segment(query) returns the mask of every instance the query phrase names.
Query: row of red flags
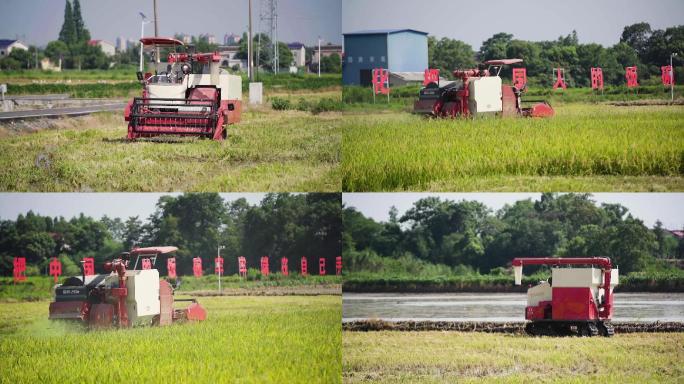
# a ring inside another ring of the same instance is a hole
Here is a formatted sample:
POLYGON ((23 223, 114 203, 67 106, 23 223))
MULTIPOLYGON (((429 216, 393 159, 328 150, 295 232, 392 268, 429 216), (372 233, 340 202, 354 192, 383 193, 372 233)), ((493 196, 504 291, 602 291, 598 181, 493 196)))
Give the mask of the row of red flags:
MULTIPOLYGON (((13 262, 13 276, 14 282, 21 282, 26 280, 26 261, 25 257, 14 257, 13 262)), ((62 272, 62 264, 57 258, 53 257, 49 264, 49 275, 54 277, 55 283, 62 272)), ((90 257, 83 258, 83 266, 85 275, 95 275, 94 258, 90 257)), ((175 258, 167 258, 167 265, 168 276, 171 278, 176 278, 176 262, 175 258)), ((193 275, 197 277, 202 276, 202 259, 198 257, 193 258, 193 275)), ((265 256, 260 259, 260 268, 262 276, 270 274, 269 263, 269 257, 265 256)), ((238 269, 241 276, 246 277, 247 271, 247 263, 245 257, 241 256, 238 259, 238 269)), ((215 258, 215 274, 223 274, 223 268, 224 260, 222 256, 215 258)), ((282 256, 281 261, 281 273, 284 275, 289 275, 288 258, 282 256)), ((300 263, 300 273, 303 275, 308 275, 308 262, 306 257, 302 257, 300 263)), ((319 275, 326 275, 326 258, 319 258, 319 275)), ((338 256, 335 261, 336 275, 340 275, 342 271, 342 257, 338 256)), ((152 269, 152 261, 148 258, 142 258, 142 269, 152 269)))
MULTIPOLYGON (((390 90, 389 85, 389 70, 382 68, 375 68, 372 73, 372 81, 374 94, 389 94, 390 90)), ((513 68, 513 85, 522 90, 526 85, 527 81, 526 68, 513 68)), ((592 89, 604 89, 604 85, 602 68, 598 67, 591 67, 591 79, 592 89)), ((637 66, 625 67, 625 75, 627 87, 632 88, 639 86, 638 81, 637 66)), ((672 66, 661 66, 661 80, 663 85, 674 85, 674 74, 672 70, 672 66)), ((558 88, 566 89, 565 74, 564 68, 554 68, 553 72, 556 79, 553 86, 554 90, 558 88)), ((439 83, 439 69, 425 69, 424 76, 423 86, 433 83, 439 83)))

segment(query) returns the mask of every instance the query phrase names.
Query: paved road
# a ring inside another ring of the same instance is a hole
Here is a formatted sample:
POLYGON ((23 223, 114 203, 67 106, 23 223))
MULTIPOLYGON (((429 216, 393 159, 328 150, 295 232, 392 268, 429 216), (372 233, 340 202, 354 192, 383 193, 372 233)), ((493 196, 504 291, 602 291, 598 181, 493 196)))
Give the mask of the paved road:
POLYGON ((5 112, 0 113, 0 122, 38 118, 47 118, 80 116, 103 111, 123 111, 127 103, 108 103, 106 104, 94 105, 79 107, 58 108, 46 109, 5 112))

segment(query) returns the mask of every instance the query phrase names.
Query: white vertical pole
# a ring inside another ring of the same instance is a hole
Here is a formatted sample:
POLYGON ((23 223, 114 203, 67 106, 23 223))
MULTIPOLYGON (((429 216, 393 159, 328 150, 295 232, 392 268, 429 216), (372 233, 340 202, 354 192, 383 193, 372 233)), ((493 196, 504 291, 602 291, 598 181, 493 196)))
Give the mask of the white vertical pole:
POLYGON ((252 43, 252 2, 253 1, 249 0, 248 5, 248 18, 249 22, 248 29, 248 40, 247 44, 248 52, 248 73, 249 81, 252 82, 253 80, 253 71, 252 62, 253 64, 252 55, 253 48, 252 43))
POLYGON ((321 75, 321 58, 322 60, 321 53, 321 39, 319 35, 318 40, 318 77, 322 76, 321 75))
MULTIPOLYGON (((142 72, 143 70, 143 45, 141 41, 140 43, 140 54, 139 67, 139 71, 142 72)), ((144 36, 144 27, 145 21, 144 17, 141 21, 141 40, 144 36)))

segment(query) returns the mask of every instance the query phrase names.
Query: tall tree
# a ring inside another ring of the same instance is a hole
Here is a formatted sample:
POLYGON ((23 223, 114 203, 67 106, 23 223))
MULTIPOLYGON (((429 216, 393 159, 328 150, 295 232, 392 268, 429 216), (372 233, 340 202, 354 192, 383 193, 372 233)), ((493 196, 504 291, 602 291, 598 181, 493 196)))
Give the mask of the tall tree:
POLYGON ((90 34, 88 30, 85 26, 81 13, 81 9, 79 0, 74 0, 73 7, 73 19, 74 27, 75 31, 76 41, 80 43, 87 43, 90 39, 90 34))
POLYGON ((652 32, 653 32, 649 23, 641 22, 624 27, 620 40, 621 43, 625 43, 637 51, 640 57, 645 56, 648 46, 648 41, 652 32))
POLYGON ((67 0, 65 5, 64 16, 64 20, 59 35, 59 40, 64 42, 68 47, 77 41, 77 35, 75 22, 72 9, 71 3, 67 0))

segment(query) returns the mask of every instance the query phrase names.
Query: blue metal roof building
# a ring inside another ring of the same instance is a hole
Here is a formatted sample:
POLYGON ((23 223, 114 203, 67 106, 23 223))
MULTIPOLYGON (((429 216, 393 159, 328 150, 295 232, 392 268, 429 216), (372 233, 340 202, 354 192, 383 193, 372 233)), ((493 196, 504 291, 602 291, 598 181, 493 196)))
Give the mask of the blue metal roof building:
POLYGON ((345 55, 343 65, 343 85, 371 85, 372 68, 385 68, 392 72, 422 72, 428 68, 428 60, 427 33, 411 29, 389 29, 385 30, 370 30, 353 32, 344 34, 344 43, 345 55))

